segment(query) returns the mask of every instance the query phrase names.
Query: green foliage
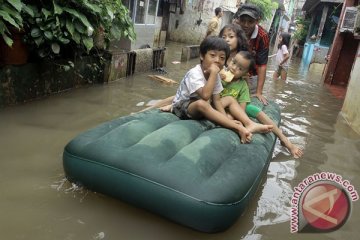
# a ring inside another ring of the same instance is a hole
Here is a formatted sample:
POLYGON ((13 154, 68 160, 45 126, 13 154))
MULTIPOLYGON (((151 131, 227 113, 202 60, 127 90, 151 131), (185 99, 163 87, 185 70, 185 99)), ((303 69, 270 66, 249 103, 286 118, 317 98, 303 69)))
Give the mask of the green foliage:
POLYGON ((33 8, 34 16, 26 15, 27 23, 26 21, 27 32, 26 41, 37 50, 39 56, 43 58, 48 57, 53 58, 62 54, 62 49, 71 49, 81 51, 88 53, 94 48, 94 34, 98 29, 103 28, 105 40, 108 42, 113 39, 120 39, 120 37, 126 37, 132 40, 136 39, 132 23, 127 10, 122 4, 120 0, 25 0, 23 1, 33 8))
POLYGON ((271 0, 249 0, 248 3, 251 3, 259 7, 262 13, 262 20, 266 20, 271 18, 273 14, 273 11, 277 9, 278 7, 278 3, 271 0))
POLYGON ((299 16, 300 17, 297 17, 295 21, 296 23, 296 30, 293 35, 293 39, 297 40, 301 46, 302 45, 305 43, 309 28, 310 22, 310 20, 299 16))
POLYGON ((23 19, 21 15, 22 12, 26 12, 28 15, 33 16, 33 14, 32 9, 28 7, 20 0, 0 0, 0 33, 3 39, 8 46, 12 46, 13 42, 11 38, 11 32, 9 28, 14 28, 18 30, 19 32, 23 27, 23 19))
POLYGON ((106 38, 109 40, 117 39, 118 41, 122 37, 128 38, 133 41, 135 40, 136 36, 133 26, 132 20, 129 16, 129 11, 121 2, 121 0, 101 0, 97 2, 101 9, 100 15, 101 23, 105 30, 106 38))

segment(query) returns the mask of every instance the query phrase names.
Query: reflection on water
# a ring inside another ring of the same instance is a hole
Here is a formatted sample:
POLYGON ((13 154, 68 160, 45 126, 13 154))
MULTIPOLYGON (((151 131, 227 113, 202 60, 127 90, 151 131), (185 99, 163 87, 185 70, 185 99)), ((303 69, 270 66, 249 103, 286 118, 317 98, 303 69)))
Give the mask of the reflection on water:
POLYGON ((295 176, 295 161, 292 160, 284 162, 272 162, 269 167, 266 184, 262 190, 262 194, 258 202, 256 213, 253 220, 255 227, 251 230, 255 232, 257 226, 258 227, 266 225, 271 225, 288 221, 290 212, 290 199, 292 195, 292 188, 288 181, 293 179, 295 176))
MULTIPOLYGON (((282 117, 281 128, 292 142, 304 148, 305 154, 301 160, 291 160, 290 154, 278 143, 275 148, 272 161, 270 164, 266 180, 262 189, 253 218, 254 225, 244 239, 281 239, 286 238, 284 232, 289 231, 290 210, 291 206, 290 202, 293 192, 292 188, 308 175, 316 172, 327 171, 351 176, 351 180, 354 185, 360 187, 358 178, 353 169, 359 170, 359 163, 354 161, 354 154, 359 154, 359 136, 350 129, 338 116, 342 103, 329 94, 323 87, 321 81, 321 69, 316 69, 311 72, 302 62, 298 68, 296 59, 292 64, 286 83, 268 78, 267 85, 267 97, 275 99, 282 109, 282 117), (344 143, 339 145, 334 143, 338 138, 334 136, 339 128, 335 125, 343 125, 344 136, 341 142, 350 135, 356 135, 355 139, 346 139, 347 144, 352 147, 347 148, 344 143), (339 162, 339 158, 350 165, 344 164, 333 166, 333 162, 339 162), (273 224, 286 223, 283 227, 271 227, 273 224), (282 230, 282 234, 273 230, 282 230)), ((356 238, 357 234, 349 232, 350 231, 341 229, 336 233, 319 235, 315 239, 337 239, 336 235, 348 236, 351 240, 356 238), (345 232, 339 234, 340 230, 345 232)), ((357 228, 353 225, 360 216, 354 214, 347 224, 356 232, 357 228)))
MULTIPOLYGON (((141 110, 143 103, 173 95, 178 85, 164 85, 151 79, 146 75, 155 73, 143 73, 108 84, 78 89, 30 103, 0 110, 0 146, 1 150, 0 173, 0 222, 2 239, 144 239, 219 239, 223 240, 240 239, 254 240, 261 239, 357 239, 359 232, 357 225, 360 220, 360 208, 358 201, 354 203, 351 217, 343 227, 335 232, 326 234, 290 234, 289 211, 292 188, 306 177, 317 172, 326 171, 336 172, 350 181, 360 191, 359 165, 360 145, 359 135, 350 129, 339 114, 343 103, 331 95, 321 82, 322 66, 313 66, 309 68, 297 60, 292 60, 287 82, 271 79, 274 66, 270 64, 265 89, 265 95, 280 105, 282 112, 281 128, 290 140, 304 149, 304 157, 296 161, 278 141, 276 145, 268 173, 247 210, 231 228, 223 233, 213 234, 200 233, 171 222, 146 211, 131 206, 115 199, 89 191, 65 180, 62 166, 62 151, 66 143, 78 134, 105 121, 141 110)), ((186 71, 199 62, 196 58, 186 63, 172 64, 173 61, 179 61, 181 53, 181 44, 171 43, 168 48, 167 71, 166 77, 180 81, 186 71)))

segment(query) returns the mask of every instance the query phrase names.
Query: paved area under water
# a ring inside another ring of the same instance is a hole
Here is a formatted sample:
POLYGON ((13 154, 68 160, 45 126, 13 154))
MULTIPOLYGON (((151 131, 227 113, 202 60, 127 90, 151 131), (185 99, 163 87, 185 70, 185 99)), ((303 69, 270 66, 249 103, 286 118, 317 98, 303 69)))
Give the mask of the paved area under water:
MULTIPOLYGON (((334 97, 321 81, 322 65, 314 65, 309 69, 297 60, 292 60, 288 81, 274 81, 270 77, 274 68, 270 63, 268 70, 268 77, 265 87, 265 95, 279 104, 282 110, 282 129, 293 142, 304 148, 305 155, 299 160, 293 158, 280 144, 276 146, 268 173, 253 200, 245 212, 231 228, 224 232, 215 234, 201 233, 174 223, 144 210, 133 207, 118 200, 80 188, 66 181, 62 166, 62 154, 64 146, 74 137, 80 133, 105 121, 141 110, 140 103, 169 96, 175 93, 177 86, 168 86, 147 78, 148 73, 140 74, 108 84, 76 89, 40 100, 0 110, 0 230, 0 239, 67 239, 122 239, 151 240, 217 239, 221 240, 242 239, 254 240, 261 239, 359 239, 360 206, 359 201, 353 203, 351 215, 345 225, 336 231, 324 234, 290 234, 290 211, 293 188, 309 175, 321 172, 334 172, 348 180, 360 192, 360 136, 349 127, 339 113, 342 105, 342 100, 334 97)), ((184 73, 199 60, 192 60, 187 63, 175 64, 171 63, 180 59, 181 45, 171 42, 168 49, 167 77, 180 81, 184 73)))

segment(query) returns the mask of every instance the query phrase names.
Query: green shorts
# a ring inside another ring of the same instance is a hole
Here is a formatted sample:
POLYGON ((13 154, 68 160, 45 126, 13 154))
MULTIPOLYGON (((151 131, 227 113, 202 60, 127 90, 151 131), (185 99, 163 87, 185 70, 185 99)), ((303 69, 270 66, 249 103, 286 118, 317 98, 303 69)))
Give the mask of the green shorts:
POLYGON ((246 107, 245 111, 247 115, 253 118, 257 118, 258 115, 262 110, 256 106, 249 104, 247 104, 246 107))

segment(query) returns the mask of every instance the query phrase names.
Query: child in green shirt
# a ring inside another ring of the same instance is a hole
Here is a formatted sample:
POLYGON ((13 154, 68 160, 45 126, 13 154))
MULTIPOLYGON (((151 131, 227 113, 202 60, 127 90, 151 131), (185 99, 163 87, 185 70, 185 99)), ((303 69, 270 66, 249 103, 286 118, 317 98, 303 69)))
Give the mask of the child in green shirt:
POLYGON ((235 98, 248 115, 257 119, 261 123, 269 125, 273 125, 273 132, 277 135, 284 146, 290 151, 294 158, 298 158, 303 155, 303 151, 298 147, 290 142, 288 138, 287 138, 273 121, 262 111, 257 107, 253 105, 249 104, 251 100, 250 97, 250 92, 246 80, 243 78, 248 75, 249 70, 253 68, 255 63, 253 58, 250 52, 246 51, 240 51, 229 61, 227 70, 232 73, 228 75, 233 75, 233 79, 225 78, 225 73, 222 83, 224 88, 220 95, 222 103, 225 105, 227 104, 225 96, 231 96, 235 98))

